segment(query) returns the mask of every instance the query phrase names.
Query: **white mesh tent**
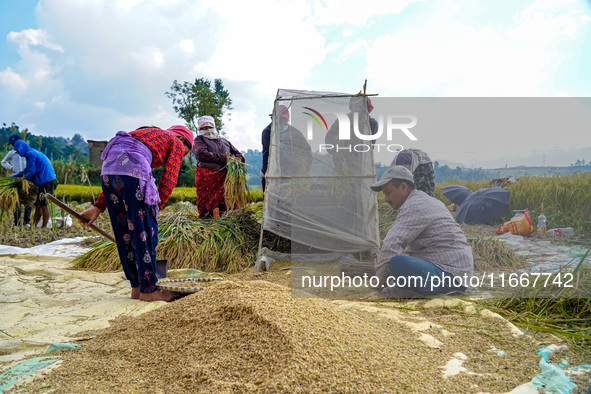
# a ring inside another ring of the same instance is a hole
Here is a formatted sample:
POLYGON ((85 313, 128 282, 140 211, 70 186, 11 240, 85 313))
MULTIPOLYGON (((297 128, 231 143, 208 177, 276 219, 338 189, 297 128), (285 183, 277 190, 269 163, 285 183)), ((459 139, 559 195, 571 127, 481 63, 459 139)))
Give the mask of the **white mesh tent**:
POLYGON ((263 229, 292 240, 292 245, 303 245, 322 251, 348 253, 368 251, 376 252, 379 247, 378 213, 376 193, 371 191, 370 185, 376 182, 372 144, 363 136, 371 134, 365 97, 340 93, 288 90, 279 89, 274 106, 262 224, 263 229), (290 127, 281 127, 279 118, 284 106, 289 110, 290 127))

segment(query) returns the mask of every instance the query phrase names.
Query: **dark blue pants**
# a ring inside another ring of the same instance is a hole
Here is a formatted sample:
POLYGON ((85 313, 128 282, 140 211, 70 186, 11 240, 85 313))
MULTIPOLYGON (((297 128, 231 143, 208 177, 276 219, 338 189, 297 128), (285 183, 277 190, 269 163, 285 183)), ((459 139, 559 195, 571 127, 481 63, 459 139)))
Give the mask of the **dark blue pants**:
MULTIPOLYGON (((403 255, 399 255, 391 258, 388 266, 390 276, 397 277, 402 277, 406 279, 406 285, 399 288, 413 293, 417 296, 424 296, 444 294, 461 294, 467 289, 463 286, 454 285, 453 280, 454 276, 442 270, 430 262, 421 258, 403 255), (410 280, 411 277, 419 277, 423 280, 410 280)), ((460 281, 456 279, 456 285, 460 281)), ((404 281, 400 279, 400 284, 404 281)))
POLYGON ((156 283, 156 246, 158 242, 158 227, 156 206, 145 204, 143 195, 140 190, 138 179, 130 176, 118 175, 102 175, 101 183, 122 267, 126 277, 130 281, 131 287, 140 287, 140 293, 151 293, 157 290, 156 283))
MULTIPOLYGON (((29 224, 32 211, 32 206, 26 206, 24 209, 24 214, 23 223, 21 224, 25 225, 29 224)), ((20 205, 19 206, 14 212, 14 222, 15 226, 19 225, 20 223, 20 217, 22 209, 20 205)))

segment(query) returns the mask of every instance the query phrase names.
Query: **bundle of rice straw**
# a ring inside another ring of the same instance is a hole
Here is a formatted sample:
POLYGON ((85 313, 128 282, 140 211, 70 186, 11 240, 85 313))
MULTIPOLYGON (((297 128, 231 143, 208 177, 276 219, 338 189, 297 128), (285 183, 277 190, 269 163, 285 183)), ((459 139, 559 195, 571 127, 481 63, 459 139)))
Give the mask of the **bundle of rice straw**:
POLYGON ((21 204, 27 206, 34 202, 37 188, 28 181, 23 178, 2 177, 0 180, 0 211, 4 212, 5 211, 11 212, 19 208, 21 204))
MULTIPOLYGON (((258 244, 259 224, 250 210, 242 211, 233 211, 216 220, 199 219, 199 215, 195 206, 189 203, 178 203, 163 210, 159 215, 159 242, 157 248, 158 259, 166 259, 170 261, 169 269, 192 268, 204 271, 222 271, 230 273, 238 272, 254 262, 258 244)), ((121 269, 117 249, 111 241, 102 241, 93 245, 91 250, 73 261, 76 268, 89 269, 103 272, 121 269)))
POLYGON ((245 207, 247 203, 247 199, 248 189, 246 177, 247 170, 246 169, 246 164, 235 157, 229 157, 226 165, 227 173, 225 180, 224 187, 225 190, 224 195, 225 204, 228 210, 234 209, 236 206, 240 209, 245 207))

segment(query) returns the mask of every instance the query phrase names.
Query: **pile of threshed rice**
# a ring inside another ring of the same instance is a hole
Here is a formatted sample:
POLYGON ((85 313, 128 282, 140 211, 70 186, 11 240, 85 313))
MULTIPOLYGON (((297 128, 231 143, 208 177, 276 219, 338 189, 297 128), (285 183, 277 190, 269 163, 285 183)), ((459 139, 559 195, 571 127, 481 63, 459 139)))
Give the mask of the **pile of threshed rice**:
POLYGON ((260 280, 244 281, 227 280, 137 317, 123 317, 112 321, 109 328, 80 335, 92 337, 82 348, 60 352, 61 367, 19 389, 28 392, 218 392, 222 391, 303 392, 333 391, 338 392, 504 392, 528 381, 539 372, 536 346, 528 335, 514 339, 505 321, 463 312, 460 308, 429 308, 403 307, 390 303, 359 303, 382 309, 385 313, 376 313, 366 308, 344 308, 341 302, 315 298, 292 298, 289 287, 260 280), (459 351, 468 356, 463 366, 473 374, 462 373, 444 378, 442 368, 459 351), (420 332, 414 332, 398 320, 387 317, 387 311, 405 314, 407 321, 432 322, 420 332), (439 347, 428 346, 418 338, 426 333, 440 339, 442 343, 439 347), (503 357, 491 350, 492 346, 507 351, 503 357))

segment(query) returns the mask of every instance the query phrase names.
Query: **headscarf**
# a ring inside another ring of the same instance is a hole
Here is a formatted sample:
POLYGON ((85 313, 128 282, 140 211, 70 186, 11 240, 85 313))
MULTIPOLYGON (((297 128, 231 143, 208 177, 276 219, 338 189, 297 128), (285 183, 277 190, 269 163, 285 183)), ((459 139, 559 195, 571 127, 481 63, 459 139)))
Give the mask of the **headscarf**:
POLYGON ((368 113, 371 113, 374 108, 369 97, 366 97, 367 101, 368 111, 368 113))
POLYGON ((215 123, 213 117, 209 116, 203 116, 199 118, 198 117, 198 121, 199 135, 205 136, 203 137, 211 139, 216 139, 218 138, 218 134, 215 123), (213 127, 212 128, 207 130, 202 130, 200 129, 205 126, 213 127))
POLYGON ((414 171, 420 163, 418 155, 411 150, 405 149, 400 151, 396 157, 395 157, 391 166, 396 165, 400 165, 405 167, 414 173, 414 171))
POLYGON ((193 133, 191 130, 184 126, 180 125, 175 125, 166 130, 168 131, 168 132, 176 136, 183 136, 190 143, 191 147, 194 145, 194 138, 193 133))
POLYGON ((290 116, 288 108, 285 106, 281 105, 280 107, 279 105, 278 111, 280 115, 280 118, 287 118, 289 121, 290 117, 290 116))
MULTIPOLYGON (((289 111, 288 107, 287 107, 284 105, 279 105, 276 112, 280 114, 280 118, 283 117, 288 119, 290 118, 289 111)), ((269 117, 271 117, 273 116, 272 112, 270 115, 269 113, 269 117)))

